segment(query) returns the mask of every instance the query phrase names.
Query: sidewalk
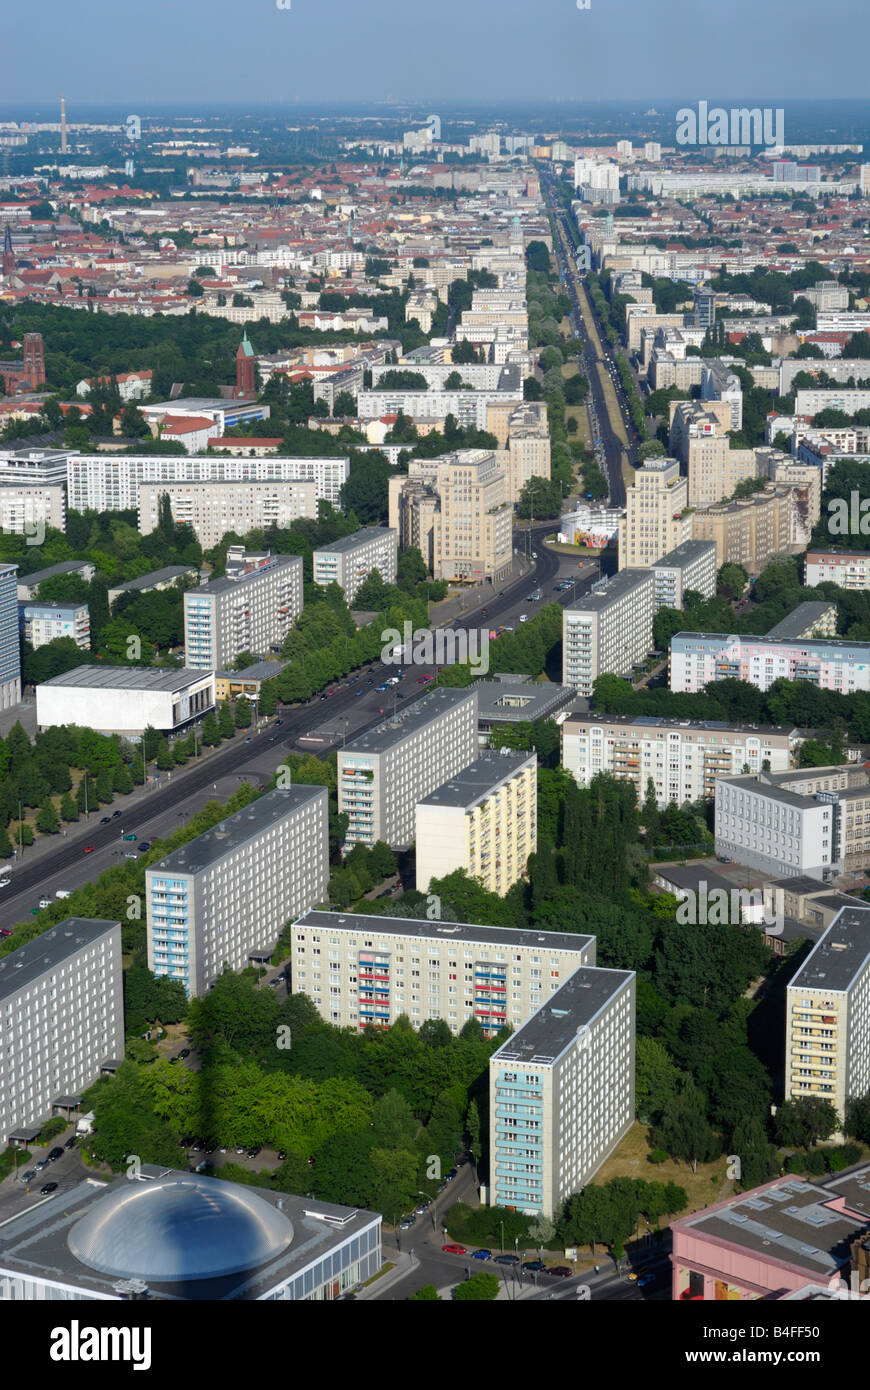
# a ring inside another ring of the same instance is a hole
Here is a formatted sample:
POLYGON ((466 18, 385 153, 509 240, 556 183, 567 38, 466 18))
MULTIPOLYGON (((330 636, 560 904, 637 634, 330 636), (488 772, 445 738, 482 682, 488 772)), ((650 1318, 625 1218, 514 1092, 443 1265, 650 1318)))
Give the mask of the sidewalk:
POLYGON ((496 584, 489 580, 464 588, 460 592, 432 605, 430 613, 430 619, 433 626, 445 624, 466 613, 486 604, 497 596, 500 590, 505 588, 535 568, 527 557, 514 552, 510 574, 496 584))
POLYGON ((385 1259, 383 1263, 392 1263, 395 1267, 377 1278, 371 1283, 357 1292, 355 1296, 356 1300, 372 1300, 379 1297, 387 1290, 408 1277, 419 1265, 419 1261, 407 1252, 402 1253, 396 1252, 395 1256, 391 1253, 389 1259, 385 1259))

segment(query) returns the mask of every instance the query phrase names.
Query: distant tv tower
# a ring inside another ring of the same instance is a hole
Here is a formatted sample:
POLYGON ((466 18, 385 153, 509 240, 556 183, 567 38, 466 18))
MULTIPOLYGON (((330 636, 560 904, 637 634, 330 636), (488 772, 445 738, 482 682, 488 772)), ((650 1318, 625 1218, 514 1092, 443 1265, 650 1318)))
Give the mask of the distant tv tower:
POLYGON ((61 153, 66 154, 68 151, 67 130, 66 115, 65 98, 62 94, 61 99, 61 145, 60 147, 61 153))

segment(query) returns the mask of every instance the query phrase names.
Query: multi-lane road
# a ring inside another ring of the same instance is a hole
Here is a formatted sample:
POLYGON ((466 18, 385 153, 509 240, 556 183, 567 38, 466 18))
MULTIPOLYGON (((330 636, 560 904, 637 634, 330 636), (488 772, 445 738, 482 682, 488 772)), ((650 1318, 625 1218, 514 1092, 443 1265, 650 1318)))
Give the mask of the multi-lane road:
MULTIPOLYGON (((311 752, 320 757, 394 712, 407 707, 426 692, 425 676, 436 674, 434 665, 409 666, 404 681, 384 692, 377 690, 396 670, 377 661, 348 678, 329 684, 330 696, 318 695, 308 702, 279 711, 278 717, 264 724, 258 732, 238 733, 231 743, 165 778, 145 796, 95 813, 53 843, 51 857, 26 854, 13 870, 8 888, 0 889, 0 927, 9 928, 26 919, 41 898, 54 899, 57 889, 71 891, 94 879, 128 855, 136 853, 138 843, 166 836, 214 797, 223 801, 244 781, 266 786, 287 753, 311 752), (121 805, 123 815, 103 826, 99 821, 121 805), (122 840, 122 833, 138 835, 135 842, 122 840), (85 846, 94 846, 92 853, 84 854, 85 846)), ((529 550, 534 568, 493 594, 483 607, 463 614, 446 627, 457 629, 489 628, 496 625, 517 627, 521 613, 531 617, 547 602, 571 602, 574 591, 556 594, 553 585, 562 578, 577 579, 576 596, 584 593, 599 574, 594 561, 579 563, 575 558, 548 550, 542 543, 553 522, 516 532, 515 546, 521 551, 529 550), (542 600, 532 603, 528 596, 539 588, 542 600)), ((497 663, 497 642, 490 650, 490 659, 497 663)))

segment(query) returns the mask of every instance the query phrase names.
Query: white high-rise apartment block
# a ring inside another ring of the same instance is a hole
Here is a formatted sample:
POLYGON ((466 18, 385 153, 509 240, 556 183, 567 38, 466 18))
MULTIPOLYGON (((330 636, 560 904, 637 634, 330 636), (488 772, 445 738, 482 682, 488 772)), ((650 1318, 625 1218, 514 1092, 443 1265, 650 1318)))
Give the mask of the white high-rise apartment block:
POLYGON ((19 704, 21 699, 19 616, 17 593, 17 564, 0 563, 0 710, 9 709, 19 704))
POLYGON ((456 1034, 471 1017, 477 1020, 486 1036, 493 1036, 507 1024, 515 1027, 550 998, 579 967, 596 965, 596 940, 594 936, 314 910, 293 923, 292 991, 308 994, 325 1020, 343 1028, 389 1027, 404 1013, 416 1028, 430 1019, 443 1019, 456 1034))
POLYGON ((418 891, 428 893, 431 880, 461 869, 484 885, 487 891, 503 896, 525 871, 529 855, 536 850, 537 808, 537 754, 504 750, 486 752, 416 804, 416 884, 418 891))
POLYGON ((254 457, 223 453, 205 456, 173 456, 159 455, 113 456, 106 454, 71 454, 63 456, 68 505, 74 509, 104 511, 138 508, 140 484, 276 482, 313 482, 316 500, 326 500, 338 509, 341 504, 341 488, 349 476, 349 457, 254 457))
POLYGON ((184 594, 185 646, 187 666, 193 669, 228 670, 242 652, 264 656, 279 648, 303 606, 303 562, 300 556, 267 555, 256 568, 235 578, 225 576, 184 594))
POLYGON ((814 1096, 831 1101, 842 1121, 848 1099, 865 1096, 870 1090, 870 908, 859 904, 842 909, 795 974, 787 989, 785 1092, 786 1100, 814 1096))
POLYGON ((714 798, 717 778, 741 775, 746 767, 752 775, 762 771, 766 763, 773 773, 789 770, 791 757, 799 742, 796 730, 777 727, 718 723, 714 725, 650 716, 613 715, 574 712, 562 724, 562 765, 585 787, 602 772, 635 783, 639 804, 644 801, 649 781, 653 781, 659 806, 714 798))
POLYGON ((655 603, 655 576, 652 570, 626 569, 619 572, 604 588, 588 594, 565 608, 563 618, 563 684, 573 687, 580 696, 592 695, 594 682, 600 674, 630 675, 633 666, 646 658, 652 646, 655 603))
POLYGON ((626 515, 619 523, 618 546, 619 569, 650 566, 678 546, 691 539, 691 517, 688 512, 688 480, 680 474, 679 460, 671 458, 649 459, 635 471, 633 484, 626 489, 626 515))
POLYGON ((815 587, 823 582, 831 582, 846 590, 861 591, 870 589, 870 551, 830 550, 810 549, 806 556, 804 587, 815 587))
POLYGON ((63 1097, 75 1097, 99 1078, 102 1065, 124 1056, 124 1014, 120 926, 118 922, 69 917, 0 960, 0 1148, 5 1148, 10 1137, 20 1131, 22 1143, 32 1138, 52 1116, 53 1103, 63 1097))
POLYGON ((683 609, 685 592, 690 591, 702 594, 705 599, 715 596, 717 579, 717 547, 714 541, 687 540, 652 564, 655 577, 655 603, 656 611, 663 607, 683 609))
POLYGON ((662 155, 662 148, 660 143, 651 141, 644 144, 644 158, 646 162, 660 162, 662 155))
POLYGON ((298 519, 316 520, 318 511, 315 483, 310 481, 249 482, 142 484, 139 489, 139 531, 146 536, 158 527, 161 496, 168 495, 173 521, 190 525, 203 548, 214 548, 230 530, 243 537, 251 531, 273 527, 288 528, 298 519))
POLYGON ((766 636, 712 634, 684 632, 673 635, 670 650, 670 688, 674 691, 699 692, 710 682, 728 678, 744 680, 766 691, 776 679, 807 680, 821 688, 848 694, 858 690, 870 690, 870 644, 852 641, 825 639, 782 639, 766 636))
POLYGON ((226 965, 236 971, 267 957, 286 924, 325 898, 329 877, 328 796, 326 787, 302 785, 270 792, 146 870, 148 965, 155 974, 182 981, 189 997, 204 994, 226 965))
POLYGON ((313 583, 326 587, 334 581, 343 589, 346 601, 350 605, 367 577, 376 569, 385 584, 390 585, 395 583, 397 572, 398 534, 394 527, 368 527, 316 549, 313 553, 313 583))
POLYGON ((490 1057, 490 1169, 489 1204, 514 1208, 524 1213, 554 1216, 568 1196, 583 1189, 631 1127, 635 1117, 635 974, 627 971, 581 967, 490 1057))
POLYGON ((65 488, 61 485, 44 486, 33 483, 23 483, 5 482, 0 476, 0 532, 23 534, 33 538, 32 543, 37 543, 39 530, 48 527, 64 532, 66 525, 65 488))
POLYGON ((474 761, 478 751, 477 719, 478 701, 475 688, 461 689, 438 687, 399 714, 347 743, 337 754, 338 811, 349 815, 346 843, 372 845, 380 840, 395 848, 412 845, 415 833, 415 810, 418 802, 474 761))

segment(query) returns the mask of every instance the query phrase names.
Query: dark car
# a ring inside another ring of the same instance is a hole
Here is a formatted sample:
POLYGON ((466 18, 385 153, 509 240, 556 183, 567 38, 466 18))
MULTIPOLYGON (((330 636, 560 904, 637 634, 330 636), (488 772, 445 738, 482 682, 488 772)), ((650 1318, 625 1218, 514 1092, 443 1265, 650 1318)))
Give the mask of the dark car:
POLYGON ((63 1156, 63 1147, 57 1146, 51 1150, 47 1156, 50 1162, 54 1162, 63 1156))
POLYGON ((520 1260, 517 1255, 503 1254, 495 1257, 494 1262, 502 1265, 515 1266, 520 1265, 520 1260))
POLYGON ((539 1272, 545 1269, 544 1261, 537 1259, 523 1262, 522 1269, 527 1272, 539 1272))
POLYGON ((49 1195, 58 1189, 58 1183, 54 1182, 47 1183, 40 1189, 41 1195, 49 1195))
POLYGON ((74 1135, 67 1140, 63 1146, 64 1150, 69 1150, 75 1147, 76 1139, 74 1135))
POLYGON ((190 1055, 190 1048, 184 1048, 179 1052, 178 1057, 182 1060, 186 1058, 190 1055))
POLYGON ((121 817, 122 813, 120 810, 116 810, 112 815, 112 819, 116 819, 121 817))
POLYGON ((559 1265, 546 1268, 546 1273, 555 1277, 564 1278, 572 1277, 573 1271, 570 1267, 563 1265, 559 1265))
POLYGON ((139 845, 139 852, 141 853, 149 851, 151 847, 151 842, 147 841, 142 841, 139 845))
POLYGON ((36 1169, 32 1169, 24 1172, 21 1176, 19 1180, 22 1184, 29 1184, 37 1175, 36 1169))
POLYGON ((260 1154, 261 1150, 261 1146, 257 1145, 253 1146, 247 1150, 247 1156, 250 1158, 255 1158, 260 1154))
POLYGON ((100 823, 101 825, 105 825, 110 823, 111 817, 106 816, 106 817, 101 818, 100 823))
POLYGON ((278 1160, 282 1162, 286 1160, 287 1156, 286 1152, 282 1151, 278 1151, 277 1156, 278 1160))

